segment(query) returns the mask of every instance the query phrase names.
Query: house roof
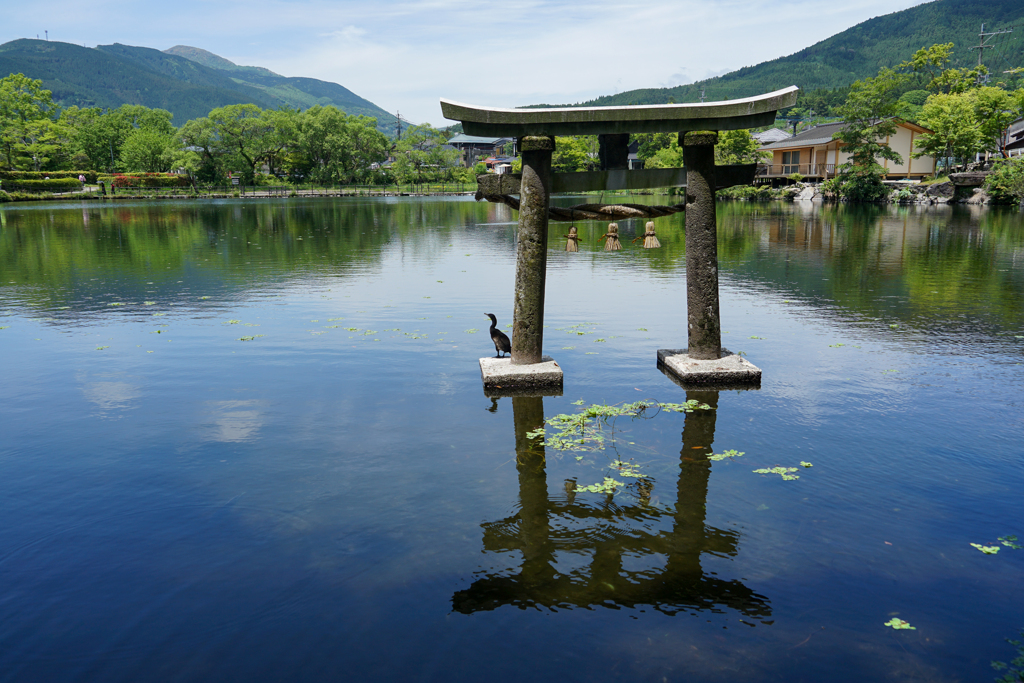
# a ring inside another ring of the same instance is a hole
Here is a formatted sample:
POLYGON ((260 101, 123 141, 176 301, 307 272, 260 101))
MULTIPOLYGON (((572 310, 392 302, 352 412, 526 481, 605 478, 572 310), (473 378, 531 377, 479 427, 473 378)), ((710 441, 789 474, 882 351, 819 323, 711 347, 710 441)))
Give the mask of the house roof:
POLYGON ((487 137, 466 135, 460 133, 449 139, 448 144, 454 145, 458 144, 469 145, 483 145, 494 146, 512 141, 506 137, 487 137))
POLYGON ((791 134, 778 128, 771 128, 771 129, 757 133, 755 133, 751 136, 763 144, 769 144, 788 139, 793 136, 791 134))
MULTIPOLYGON (((844 121, 833 123, 823 124, 809 128, 794 136, 779 142, 763 145, 760 149, 765 150, 801 148, 826 144, 833 140, 834 134, 840 131, 847 125, 844 121)), ((900 119, 894 119, 896 124, 920 133, 931 133, 932 131, 911 122, 900 119)))
POLYGON ((763 145, 761 149, 783 149, 803 147, 826 144, 832 140, 835 133, 843 129, 847 125, 843 122, 818 125, 805 130, 796 135, 781 141, 763 145))

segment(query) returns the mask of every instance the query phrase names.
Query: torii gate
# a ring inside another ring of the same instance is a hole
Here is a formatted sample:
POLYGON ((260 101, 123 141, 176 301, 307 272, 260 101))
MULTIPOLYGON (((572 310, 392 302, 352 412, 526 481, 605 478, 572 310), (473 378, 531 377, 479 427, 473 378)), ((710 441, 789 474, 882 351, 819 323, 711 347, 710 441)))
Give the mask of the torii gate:
POLYGON ((686 186, 686 263, 688 326, 687 350, 658 350, 658 360, 682 380, 697 383, 760 382, 760 370, 741 357, 722 349, 719 305, 715 189, 753 181, 755 165, 715 167, 714 147, 718 131, 772 125, 778 110, 796 104, 798 87, 791 87, 751 98, 719 102, 611 107, 524 109, 486 108, 440 99, 444 118, 461 122, 466 135, 517 137, 522 157, 522 174, 478 176, 478 199, 519 194, 518 240, 511 359, 484 358, 480 362, 485 387, 525 388, 561 387, 563 373, 552 358, 543 355, 543 327, 550 193, 686 186), (626 171, 629 133, 678 132, 685 168, 626 171), (591 173, 551 173, 551 163, 556 135, 595 135, 599 136, 601 169, 591 173))

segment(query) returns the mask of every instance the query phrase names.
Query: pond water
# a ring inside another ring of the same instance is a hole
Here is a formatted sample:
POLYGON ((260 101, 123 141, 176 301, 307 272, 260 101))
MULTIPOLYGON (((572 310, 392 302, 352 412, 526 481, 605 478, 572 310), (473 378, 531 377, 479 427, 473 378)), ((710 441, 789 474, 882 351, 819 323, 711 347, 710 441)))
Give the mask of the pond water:
POLYGON ((0 667, 0 681, 522 681, 985 681, 996 676, 989 663, 1017 655, 1008 642, 1024 624, 1024 553, 997 539, 1024 534, 1024 219, 1015 210, 728 204, 719 205, 723 343, 764 370, 760 390, 686 393, 656 368, 656 350, 686 346, 683 215, 657 220, 661 250, 629 244, 641 225, 622 221, 623 251, 602 252, 603 224, 582 223, 580 253, 563 252, 565 224, 551 225, 544 348, 566 371, 563 396, 489 399, 483 392, 477 359, 494 354, 485 312, 511 330, 516 215, 504 207, 458 198, 369 199, 17 205, 0 208, 0 667), (650 409, 603 425, 604 447, 564 452, 526 437, 542 420, 589 405, 690 399, 714 407, 685 414, 650 409), (624 481, 614 494, 575 491, 607 477, 624 481), (798 480, 754 469, 795 466, 798 480), (895 616, 915 630, 885 626, 895 616))

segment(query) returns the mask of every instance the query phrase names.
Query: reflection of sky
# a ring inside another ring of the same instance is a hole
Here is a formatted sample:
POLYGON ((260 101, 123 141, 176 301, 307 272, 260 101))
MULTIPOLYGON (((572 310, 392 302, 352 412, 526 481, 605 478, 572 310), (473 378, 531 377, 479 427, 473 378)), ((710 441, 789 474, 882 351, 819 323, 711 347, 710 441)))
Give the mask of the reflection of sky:
POLYGON ((244 442, 254 438, 263 423, 263 416, 260 407, 266 404, 262 400, 243 400, 241 401, 226 401, 208 402, 209 415, 213 420, 213 425, 209 433, 212 440, 223 442, 244 442))
POLYGON ((88 376, 80 373, 78 379, 81 384, 81 389, 84 397, 99 409, 99 415, 109 417, 114 413, 137 407, 137 401, 142 396, 141 386, 124 381, 113 381, 109 379, 94 379, 94 377, 112 377, 108 375, 98 375, 88 376))

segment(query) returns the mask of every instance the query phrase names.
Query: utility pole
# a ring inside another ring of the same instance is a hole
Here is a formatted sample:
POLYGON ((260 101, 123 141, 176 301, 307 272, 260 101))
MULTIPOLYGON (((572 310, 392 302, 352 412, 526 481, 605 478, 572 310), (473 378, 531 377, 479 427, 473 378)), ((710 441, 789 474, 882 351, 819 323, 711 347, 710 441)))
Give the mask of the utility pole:
POLYGON ((401 136, 401 125, 400 112, 396 112, 396 141, 400 140, 401 136))
MULTIPOLYGON (((984 23, 981 26, 981 31, 979 34, 979 45, 967 48, 970 50, 978 50, 978 65, 979 67, 983 65, 983 53, 985 49, 991 49, 996 46, 987 43, 988 38, 1003 34, 1011 33, 1013 29, 1009 29, 986 33, 984 23)), ((985 79, 986 83, 988 79, 986 75, 985 79)))

